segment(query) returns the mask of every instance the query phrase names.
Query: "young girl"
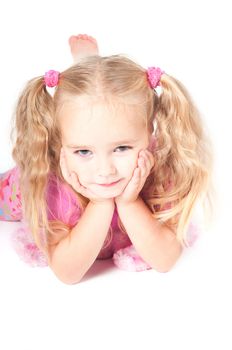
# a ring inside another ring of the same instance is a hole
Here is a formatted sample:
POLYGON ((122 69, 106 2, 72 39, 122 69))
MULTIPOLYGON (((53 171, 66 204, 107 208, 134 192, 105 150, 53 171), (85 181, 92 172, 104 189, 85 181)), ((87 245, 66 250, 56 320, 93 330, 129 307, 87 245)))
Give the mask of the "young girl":
POLYGON ((16 137, 12 155, 17 165, 0 176, 0 220, 23 221, 23 227, 19 229, 14 237, 15 247, 23 259, 32 265, 49 266, 60 280, 69 284, 78 283, 96 259, 113 258, 114 263, 120 268, 132 271, 140 271, 152 268, 161 272, 169 271, 180 256, 184 248, 192 244, 197 234, 197 229, 191 219, 196 204, 200 198, 209 201, 212 158, 199 114, 184 86, 177 80, 158 68, 153 67, 146 69, 122 55, 99 57, 96 40, 85 35, 72 36, 69 41, 75 64, 63 72, 49 71, 44 75, 29 81, 19 99, 16 111, 15 126, 16 137))

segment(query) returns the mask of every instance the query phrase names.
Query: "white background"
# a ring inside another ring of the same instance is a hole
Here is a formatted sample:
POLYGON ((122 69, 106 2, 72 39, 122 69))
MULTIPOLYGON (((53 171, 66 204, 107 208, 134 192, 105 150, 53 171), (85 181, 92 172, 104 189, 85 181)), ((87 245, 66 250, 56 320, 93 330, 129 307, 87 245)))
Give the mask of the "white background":
POLYGON ((0 174, 15 165, 11 157, 10 129, 12 116, 17 98, 26 81, 51 69, 63 70, 72 63, 67 40, 71 34, 86 33, 97 38, 102 55, 125 53, 145 67, 156 65, 183 82, 188 88, 198 106, 213 141, 215 157, 214 180, 218 195, 215 218, 210 229, 189 252, 185 252, 172 271, 167 274, 160 274, 154 271, 139 273, 129 273, 116 269, 110 261, 95 264, 83 283, 71 286, 63 285, 48 268, 30 268, 20 261, 10 246, 9 235, 18 223, 0 223, 0 273, 1 277, 0 322, 0 347, 5 350, 70 349, 116 349, 123 348, 168 350, 173 349, 232 349, 232 341, 229 331, 231 327, 231 242, 231 174, 231 117, 231 61, 231 12, 228 1, 147 1, 88 1, 43 1, 9 0, 0 7, 0 80, 0 174))

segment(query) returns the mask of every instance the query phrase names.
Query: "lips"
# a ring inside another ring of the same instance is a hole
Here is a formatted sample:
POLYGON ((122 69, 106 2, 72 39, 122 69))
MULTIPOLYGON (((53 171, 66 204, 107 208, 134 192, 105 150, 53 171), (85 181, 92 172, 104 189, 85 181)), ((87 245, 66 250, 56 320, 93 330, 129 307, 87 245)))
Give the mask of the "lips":
POLYGON ((118 183, 120 180, 118 180, 118 181, 107 184, 98 184, 101 186, 105 187, 109 187, 114 185, 118 183))

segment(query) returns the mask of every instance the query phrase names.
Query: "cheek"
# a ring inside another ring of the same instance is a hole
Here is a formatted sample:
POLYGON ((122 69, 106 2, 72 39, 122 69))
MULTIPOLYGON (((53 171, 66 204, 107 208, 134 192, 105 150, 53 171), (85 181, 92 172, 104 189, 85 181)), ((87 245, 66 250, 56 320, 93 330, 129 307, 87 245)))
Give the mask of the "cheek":
POLYGON ((66 163, 69 170, 69 171, 73 171, 81 177, 85 176, 85 175, 87 172, 87 167, 83 166, 83 164, 82 164, 78 161, 77 156, 71 154, 66 154, 66 163))
POLYGON ((80 181, 88 181, 88 179, 91 179, 92 172, 89 168, 88 165, 83 164, 85 163, 76 162, 78 161, 74 162, 73 163, 73 168, 74 172, 78 175, 80 181))
MULTIPOLYGON (((77 156, 71 154, 66 154, 66 161, 69 171, 74 171, 78 176, 80 181, 91 181, 94 175, 94 165, 92 164, 85 163, 81 161, 78 161, 77 156)), ((137 152, 134 152, 129 155, 124 157, 120 157, 115 159, 115 166, 117 170, 117 172, 121 174, 122 176, 126 178, 130 178, 132 175, 134 170, 137 165, 137 160, 138 156, 137 152)))
POLYGON ((131 157, 125 157, 125 158, 121 160, 120 164, 120 168, 122 172, 125 176, 126 177, 130 177, 132 174, 134 170, 137 165, 137 154, 133 154, 129 156, 131 157))
POLYGON ((75 170, 76 165, 75 158, 74 156, 69 154, 70 153, 66 153, 66 163, 69 170, 70 171, 75 170))

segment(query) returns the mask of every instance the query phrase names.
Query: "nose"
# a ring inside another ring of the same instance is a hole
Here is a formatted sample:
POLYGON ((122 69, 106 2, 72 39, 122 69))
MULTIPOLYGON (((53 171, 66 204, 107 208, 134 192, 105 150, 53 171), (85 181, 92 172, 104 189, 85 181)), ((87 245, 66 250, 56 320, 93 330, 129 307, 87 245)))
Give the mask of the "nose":
POLYGON ((112 176, 115 175, 116 171, 115 165, 113 163, 108 157, 103 157, 105 158, 98 159, 97 174, 99 177, 107 179, 111 179, 112 176))

